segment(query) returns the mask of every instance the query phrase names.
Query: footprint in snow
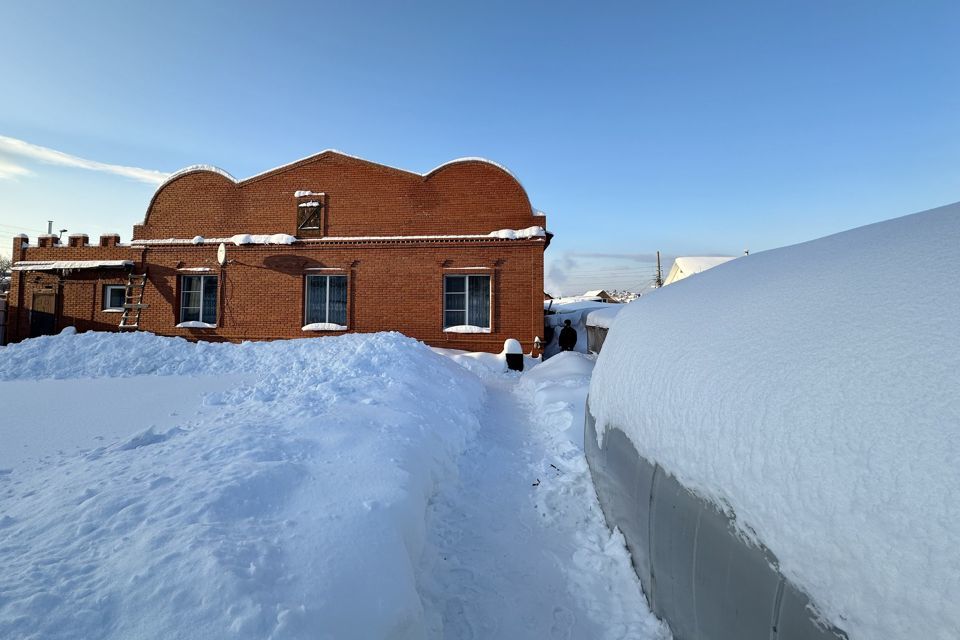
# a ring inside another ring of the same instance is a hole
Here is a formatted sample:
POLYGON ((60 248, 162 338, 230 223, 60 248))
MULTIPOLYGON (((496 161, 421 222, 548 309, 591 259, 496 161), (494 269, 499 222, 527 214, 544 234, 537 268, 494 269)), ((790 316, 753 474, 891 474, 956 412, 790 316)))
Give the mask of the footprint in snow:
POLYGON ((571 631, 576 619, 573 613, 560 607, 555 607, 553 613, 553 622, 550 633, 550 638, 557 640, 569 640, 571 637, 571 631))

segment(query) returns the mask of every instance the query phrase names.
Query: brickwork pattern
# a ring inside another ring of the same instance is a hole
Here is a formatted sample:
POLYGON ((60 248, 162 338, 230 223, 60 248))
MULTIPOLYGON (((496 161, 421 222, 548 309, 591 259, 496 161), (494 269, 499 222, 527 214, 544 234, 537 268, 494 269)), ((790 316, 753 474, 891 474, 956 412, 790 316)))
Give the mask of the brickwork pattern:
POLYGON ((546 224, 542 217, 534 217, 526 192, 512 176, 490 162, 465 161, 447 165, 426 176, 384 166, 332 152, 327 152, 301 162, 239 183, 212 171, 189 172, 164 185, 155 195, 148 208, 144 224, 135 226, 133 239, 157 239, 175 237, 225 237, 240 233, 261 234, 285 233, 297 236, 297 191, 309 190, 326 194, 325 236, 364 236, 485 234, 503 228, 518 229, 546 224))
MULTIPOLYGON (((335 273, 320 269, 338 269, 348 276, 348 331, 366 332, 395 330, 435 346, 499 352, 506 337, 519 339, 528 351, 542 331, 543 238, 516 240, 349 241, 284 245, 228 245, 226 266, 219 265, 216 245, 173 245, 121 246, 117 234, 106 234, 93 246, 85 235, 71 236, 64 247, 53 237, 40 238, 37 246, 23 247, 24 238, 14 239, 14 261, 131 260, 134 273, 148 273, 140 329, 163 335, 177 335, 196 340, 264 340, 333 335, 339 332, 303 332, 306 275, 335 273), (443 274, 467 272, 492 275, 491 333, 458 334, 443 332, 443 274), (217 327, 212 329, 178 329, 181 275, 218 275, 217 327)), ((296 189, 326 192, 329 207, 327 237, 411 235, 481 235, 497 229, 545 225, 545 217, 533 217, 526 194, 514 178, 487 162, 454 163, 426 177, 335 154, 322 154, 313 159, 237 184, 215 173, 203 171, 178 177, 160 190, 150 205, 145 224, 135 227, 136 238, 226 237, 238 233, 296 233, 296 189)), ((9 299, 7 341, 14 342, 30 336, 30 310, 35 292, 57 292, 56 330, 75 325, 78 330, 117 330, 121 313, 104 310, 104 285, 127 283, 123 269, 88 269, 62 273, 15 271, 9 299)))

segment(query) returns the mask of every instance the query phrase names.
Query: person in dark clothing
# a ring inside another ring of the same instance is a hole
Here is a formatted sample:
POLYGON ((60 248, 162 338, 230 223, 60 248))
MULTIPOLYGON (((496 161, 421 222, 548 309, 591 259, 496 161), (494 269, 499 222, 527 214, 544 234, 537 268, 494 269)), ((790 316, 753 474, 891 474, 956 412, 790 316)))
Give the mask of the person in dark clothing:
POLYGON ((564 320, 564 326, 561 330, 558 339, 558 343, 561 351, 572 351, 577 341, 577 332, 571 325, 570 320, 564 320))

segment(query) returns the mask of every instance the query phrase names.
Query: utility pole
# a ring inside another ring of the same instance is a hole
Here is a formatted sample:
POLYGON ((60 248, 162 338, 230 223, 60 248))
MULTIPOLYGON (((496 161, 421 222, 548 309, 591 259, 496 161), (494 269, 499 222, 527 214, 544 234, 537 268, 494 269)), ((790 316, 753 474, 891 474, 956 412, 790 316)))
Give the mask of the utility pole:
POLYGON ((657 256, 657 265, 655 285, 656 288, 659 288, 663 286, 662 272, 661 265, 660 253, 659 250, 656 252, 657 256))

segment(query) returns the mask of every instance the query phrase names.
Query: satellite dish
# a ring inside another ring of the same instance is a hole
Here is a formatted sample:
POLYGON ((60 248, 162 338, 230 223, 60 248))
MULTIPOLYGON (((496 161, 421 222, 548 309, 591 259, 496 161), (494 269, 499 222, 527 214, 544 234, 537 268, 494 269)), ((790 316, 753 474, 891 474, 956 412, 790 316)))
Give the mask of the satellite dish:
POLYGON ((217 259, 220 265, 223 266, 226 264, 226 246, 224 243, 220 243, 217 252, 217 259))

